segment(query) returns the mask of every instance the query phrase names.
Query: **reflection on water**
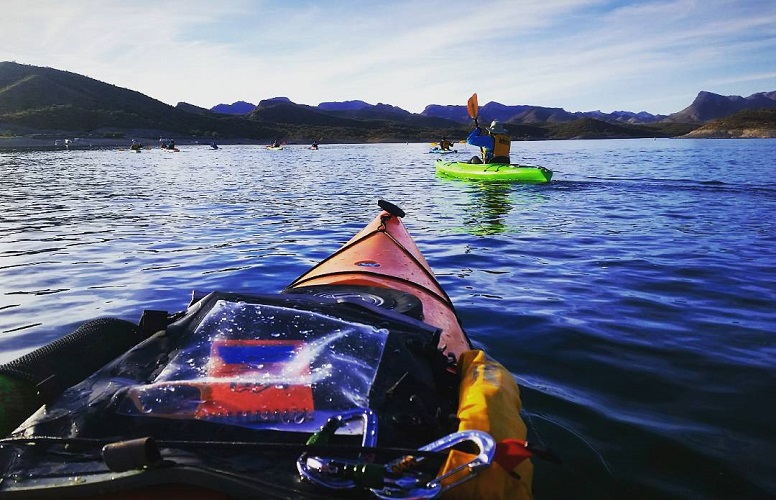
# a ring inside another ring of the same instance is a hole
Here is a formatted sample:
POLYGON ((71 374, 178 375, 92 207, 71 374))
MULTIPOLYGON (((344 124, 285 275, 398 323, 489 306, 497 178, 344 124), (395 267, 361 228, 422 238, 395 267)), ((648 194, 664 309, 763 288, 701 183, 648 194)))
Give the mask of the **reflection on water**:
POLYGON ((500 233, 506 230, 505 216, 509 213, 512 207, 510 196, 513 187, 508 184, 494 183, 481 183, 473 185, 470 189, 471 199, 470 210, 466 212, 463 222, 473 235, 488 235, 500 233))
POLYGON ((526 213, 535 213, 540 210, 547 198, 545 191, 550 188, 552 183, 545 185, 513 183, 504 183, 482 182, 459 179, 453 179, 439 175, 439 181, 459 189, 463 195, 460 203, 462 214, 463 232, 477 236, 483 236, 522 231, 526 213))

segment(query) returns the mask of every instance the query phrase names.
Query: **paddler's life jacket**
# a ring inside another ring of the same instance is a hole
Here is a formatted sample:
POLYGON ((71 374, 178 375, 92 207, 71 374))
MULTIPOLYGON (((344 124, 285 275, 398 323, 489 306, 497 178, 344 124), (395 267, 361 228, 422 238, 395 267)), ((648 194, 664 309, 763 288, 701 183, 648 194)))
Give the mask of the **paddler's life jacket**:
POLYGON ((492 136, 494 140, 494 147, 492 151, 489 151, 482 147, 481 149, 482 158, 484 163, 509 163, 509 158, 511 145, 511 141, 509 136, 505 134, 493 134, 492 136))

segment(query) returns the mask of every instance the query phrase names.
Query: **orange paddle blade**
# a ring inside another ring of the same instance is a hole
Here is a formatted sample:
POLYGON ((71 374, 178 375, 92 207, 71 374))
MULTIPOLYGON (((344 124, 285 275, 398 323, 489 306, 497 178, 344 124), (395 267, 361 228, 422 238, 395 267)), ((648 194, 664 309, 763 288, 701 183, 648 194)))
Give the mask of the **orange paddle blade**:
POLYGON ((470 118, 476 119, 478 115, 478 100, 477 95, 475 92, 469 99, 467 103, 467 107, 470 118))

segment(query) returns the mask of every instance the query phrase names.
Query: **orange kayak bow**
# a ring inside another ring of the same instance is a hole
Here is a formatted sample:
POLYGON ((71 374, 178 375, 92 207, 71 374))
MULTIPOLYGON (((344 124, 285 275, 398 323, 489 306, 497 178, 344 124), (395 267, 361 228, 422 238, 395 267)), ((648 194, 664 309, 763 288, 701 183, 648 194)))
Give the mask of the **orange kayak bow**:
POLYGON ((439 347, 446 353, 454 354, 457 359, 462 352, 472 349, 471 344, 460 323, 451 300, 440 284, 401 220, 405 213, 393 204, 380 199, 379 204, 383 211, 341 248, 288 285, 287 290, 316 286, 353 286, 374 287, 397 290, 411 294, 418 298, 422 304, 422 315, 419 319, 442 330, 439 347))

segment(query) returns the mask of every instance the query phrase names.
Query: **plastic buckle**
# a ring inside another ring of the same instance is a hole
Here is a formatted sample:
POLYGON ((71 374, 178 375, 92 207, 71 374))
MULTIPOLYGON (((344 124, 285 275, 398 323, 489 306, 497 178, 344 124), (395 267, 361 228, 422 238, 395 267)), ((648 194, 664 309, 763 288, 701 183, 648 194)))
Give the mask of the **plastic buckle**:
MULTIPOLYGON (((424 483, 420 476, 412 477, 408 474, 395 478, 386 480, 387 484, 383 489, 370 489, 377 498, 394 500, 399 499, 411 499, 434 498, 446 491, 461 484, 473 478, 482 470, 490 466, 493 460, 496 444, 494 439, 484 431, 468 430, 451 434, 420 448, 419 451, 434 452, 444 452, 463 442, 470 442, 477 446, 479 451, 471 461, 453 469, 444 474, 424 483), (442 484, 444 480, 462 471, 466 471, 464 476, 447 485, 442 484)), ((414 459, 415 463, 423 461, 426 457, 418 457, 414 459)), ((392 464, 398 464, 401 460, 397 460, 386 466, 389 470, 392 464)))
MULTIPOLYGON (((353 478, 343 478, 344 467, 356 461, 351 462, 341 459, 334 459, 316 456, 310 456, 306 453, 301 455, 297 461, 297 467, 302 479, 332 489, 338 490, 355 488, 357 484, 353 478)), ((371 409, 358 409, 330 418, 323 428, 331 428, 332 432, 350 422, 359 420, 363 420, 363 430, 362 447, 375 447, 377 440, 377 416, 371 409)))

